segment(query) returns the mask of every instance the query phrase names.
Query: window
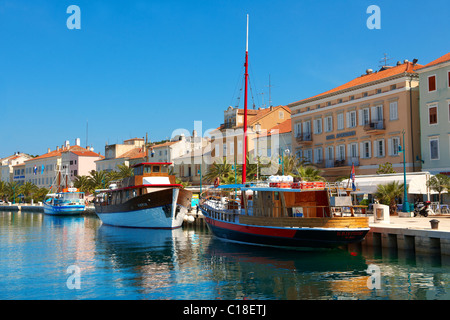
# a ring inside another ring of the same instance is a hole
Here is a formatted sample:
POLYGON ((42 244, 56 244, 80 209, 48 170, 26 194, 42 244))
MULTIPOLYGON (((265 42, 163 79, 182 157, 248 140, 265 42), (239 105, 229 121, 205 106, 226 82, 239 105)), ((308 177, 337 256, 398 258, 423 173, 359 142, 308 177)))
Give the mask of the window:
POLYGON ((332 160, 334 159, 333 152, 333 146, 329 146, 327 147, 326 148, 326 153, 325 155, 327 160, 332 160))
POLYGON ((378 139, 380 140, 376 140, 374 144, 374 149, 375 157, 384 157, 385 155, 384 139, 378 139))
MULTIPOLYGON (((325 128, 325 132, 331 132, 333 129, 333 121, 332 116, 329 116, 325 118, 325 122, 324 124, 325 128)), ((450 104, 449 105, 450 107, 450 104)))
POLYGON ((283 111, 279 111, 279 119, 284 119, 284 112, 283 111))
POLYGON ((430 105, 428 110, 429 116, 428 115, 429 121, 429 125, 437 124, 438 123, 437 116, 438 118, 437 104, 433 104, 435 105, 430 105))
POLYGON ((396 84, 394 84, 390 86, 390 90, 395 90, 396 88, 396 84))
POLYGON ((395 102, 391 102, 389 105, 390 115, 390 120, 398 120, 398 104, 396 100, 395 102))
POLYGON ((371 121, 373 122, 377 122, 383 120, 383 105, 379 105, 377 106, 371 107, 371 121))
POLYGON ((378 94, 380 94, 382 91, 382 89, 377 89, 376 92, 378 94))
POLYGON ((338 115, 337 113, 337 129, 340 130, 344 129, 344 115, 343 113, 339 113, 338 115))
POLYGON ((368 93, 367 92, 363 92, 363 97, 367 97, 368 95, 368 93))
POLYGON ((360 144, 361 149, 361 157, 365 159, 371 158, 371 142, 369 141, 365 141, 360 144))
POLYGON ((428 77, 428 91, 431 92, 436 90, 436 76, 434 75, 428 77))
POLYGON ((299 123, 295 123, 294 129, 294 133, 295 137, 298 137, 301 132, 301 122, 297 122, 299 123))
POLYGON ((323 159, 323 149, 321 148, 317 148, 315 149, 314 150, 314 163, 322 163, 323 159))
POLYGON ((306 149, 308 150, 304 150, 304 157, 306 162, 308 163, 312 163, 312 149, 306 149))
POLYGON ((347 127, 350 128, 356 127, 356 111, 351 111, 346 113, 347 121, 347 127))
POLYGON ((362 126, 366 125, 370 123, 370 113, 369 108, 366 108, 359 110, 359 121, 362 126))
POLYGON ((357 144, 358 143, 351 143, 350 145, 349 143, 348 149, 349 157, 352 158, 356 158, 358 157, 357 144))
POLYGON ((341 160, 339 161, 345 160, 345 145, 338 145, 336 149, 336 160, 341 160))
POLYGON ((433 160, 439 160, 439 138, 430 138, 429 142, 430 150, 430 159, 433 160))
POLYGON ((308 134, 312 133, 311 132, 311 121, 305 121, 303 124, 303 133, 308 134))
POLYGON ((399 154, 400 138, 398 137, 393 137, 388 140, 388 151, 390 156, 398 156, 399 154))
POLYGON ((314 133, 317 134, 321 134, 322 132, 322 120, 320 117, 319 119, 315 119, 314 122, 314 133))

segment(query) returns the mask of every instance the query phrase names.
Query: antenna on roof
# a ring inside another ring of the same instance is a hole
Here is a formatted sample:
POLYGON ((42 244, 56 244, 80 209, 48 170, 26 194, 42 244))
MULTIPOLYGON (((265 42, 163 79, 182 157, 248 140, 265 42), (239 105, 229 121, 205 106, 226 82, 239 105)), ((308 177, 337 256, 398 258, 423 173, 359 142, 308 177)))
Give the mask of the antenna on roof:
POLYGON ((383 58, 378 62, 383 63, 385 64, 379 65, 379 67, 385 66, 389 65, 387 63, 387 61, 392 60, 392 58, 388 58, 387 53, 384 53, 384 58, 383 58))

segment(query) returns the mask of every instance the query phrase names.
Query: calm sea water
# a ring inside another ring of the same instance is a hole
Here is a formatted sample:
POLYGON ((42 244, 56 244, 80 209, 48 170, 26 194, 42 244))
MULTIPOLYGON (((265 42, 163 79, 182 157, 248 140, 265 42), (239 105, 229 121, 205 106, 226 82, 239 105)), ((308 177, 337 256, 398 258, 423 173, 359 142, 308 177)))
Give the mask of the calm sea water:
POLYGON ((413 300, 450 299, 450 269, 448 261, 438 256, 419 256, 412 253, 383 251, 365 247, 320 251, 292 251, 230 243, 215 238, 204 228, 188 228, 171 231, 116 228, 102 225, 95 216, 55 217, 33 212, 0 212, 0 299, 192 299, 272 299, 283 300, 306 299, 390 299, 413 300), (368 270, 369 266, 375 266, 380 271, 370 278, 368 270), (380 288, 368 289, 368 278, 371 286, 380 288))

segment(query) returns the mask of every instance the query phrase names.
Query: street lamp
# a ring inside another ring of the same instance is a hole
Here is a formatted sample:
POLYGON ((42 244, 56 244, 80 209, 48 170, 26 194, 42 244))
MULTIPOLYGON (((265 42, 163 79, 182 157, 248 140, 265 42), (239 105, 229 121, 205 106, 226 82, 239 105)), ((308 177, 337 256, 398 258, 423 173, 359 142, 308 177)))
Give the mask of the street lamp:
POLYGON ((399 146, 399 153, 403 153, 403 163, 404 183, 404 199, 402 208, 402 212, 410 212, 410 206, 407 199, 407 192, 406 173, 406 161, 405 142, 405 130, 402 131, 403 136, 403 140, 402 142, 403 146, 399 146))

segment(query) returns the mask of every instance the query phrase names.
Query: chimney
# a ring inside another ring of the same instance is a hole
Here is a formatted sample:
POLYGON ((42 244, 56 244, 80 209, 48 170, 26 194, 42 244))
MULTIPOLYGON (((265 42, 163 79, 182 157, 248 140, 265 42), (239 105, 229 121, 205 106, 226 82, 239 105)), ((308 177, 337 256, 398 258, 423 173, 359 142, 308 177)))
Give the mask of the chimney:
POLYGON ((373 70, 371 69, 367 69, 366 72, 366 74, 372 74, 373 72, 373 70))
POLYGON ((80 142, 80 138, 76 138, 75 143, 76 146, 80 146, 81 145, 80 142))
POLYGON ((49 147, 47 150, 47 153, 50 153, 51 151, 51 149, 49 147))
POLYGON ((56 146, 56 151, 59 151, 59 146, 56 146))

